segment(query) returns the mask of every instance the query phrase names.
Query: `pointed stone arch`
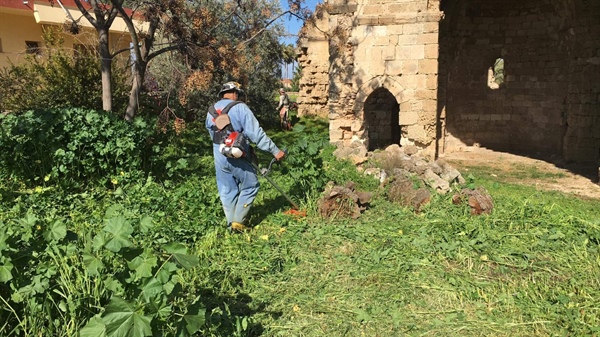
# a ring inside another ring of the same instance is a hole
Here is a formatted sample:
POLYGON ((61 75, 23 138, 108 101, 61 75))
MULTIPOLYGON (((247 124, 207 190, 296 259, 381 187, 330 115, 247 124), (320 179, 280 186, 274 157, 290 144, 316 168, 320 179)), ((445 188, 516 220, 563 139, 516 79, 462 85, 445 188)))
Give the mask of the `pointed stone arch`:
POLYGON ((396 76, 378 76, 362 86, 358 91, 355 99, 353 112, 356 120, 362 121, 364 131, 363 136, 364 145, 370 150, 385 147, 392 144, 400 144, 400 136, 401 134, 399 121, 400 109, 400 103, 403 102, 403 93, 405 88, 400 84, 396 76))

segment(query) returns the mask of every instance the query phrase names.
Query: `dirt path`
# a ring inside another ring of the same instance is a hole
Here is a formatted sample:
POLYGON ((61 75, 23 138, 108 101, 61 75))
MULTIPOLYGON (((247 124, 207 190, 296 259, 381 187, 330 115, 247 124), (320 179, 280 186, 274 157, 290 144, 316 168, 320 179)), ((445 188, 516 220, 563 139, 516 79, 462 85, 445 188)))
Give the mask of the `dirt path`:
POLYGON ((591 167, 559 167, 554 164, 545 161, 503 152, 497 152, 482 148, 474 148, 470 151, 444 154, 442 158, 457 168, 464 176, 468 175, 469 170, 478 167, 488 167, 490 174, 508 182, 535 186, 540 190, 553 190, 588 198, 600 200, 600 187, 597 183, 597 168, 591 167))

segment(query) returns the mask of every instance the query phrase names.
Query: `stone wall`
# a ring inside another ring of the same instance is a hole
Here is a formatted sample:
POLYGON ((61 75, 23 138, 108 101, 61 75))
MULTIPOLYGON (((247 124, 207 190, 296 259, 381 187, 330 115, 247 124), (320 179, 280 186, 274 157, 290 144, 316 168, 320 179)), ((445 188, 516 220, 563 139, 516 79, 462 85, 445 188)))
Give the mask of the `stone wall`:
POLYGON ((569 56, 568 89, 566 96, 566 120, 567 128, 563 141, 563 157, 567 160, 582 162, 597 161, 600 166, 600 30, 600 1, 582 0, 576 2, 571 6, 574 13, 570 21, 571 25, 568 30, 572 42, 569 56))
POLYGON ((303 68, 299 101, 301 114, 315 114, 330 118, 330 141, 338 146, 376 148, 394 143, 415 145, 434 155, 475 145, 501 150, 542 156, 551 155, 578 162, 592 162, 600 159, 600 1, 584 0, 507 0, 503 1, 471 0, 401 0, 330 0, 324 4, 316 22, 318 29, 306 27, 300 50, 300 63, 303 68), (396 100, 380 104, 376 102, 390 97, 396 100), (392 135, 398 127, 400 136, 392 135))
POLYGON ((329 79, 329 45, 328 38, 322 33, 328 31, 329 24, 328 19, 329 15, 324 11, 321 13, 325 16, 316 22, 317 27, 304 27, 304 35, 297 50, 298 52, 298 62, 302 69, 302 75, 297 102, 299 106, 298 113, 299 117, 313 115, 324 117, 328 115, 327 110, 329 79))
POLYGON ((557 155, 579 161, 593 161, 598 159, 600 146, 598 107, 599 81, 590 77, 599 73, 600 39, 596 38, 600 25, 599 2, 583 6, 585 1, 527 0, 509 0, 501 3, 484 1, 458 1, 446 7, 446 18, 441 22, 440 91, 446 95, 439 103, 445 107, 447 122, 445 152, 476 144, 492 149, 540 155, 557 155), (488 71, 500 57, 504 62, 504 83, 495 87, 489 85, 488 71))
POLYGON ((299 62, 303 68, 299 101, 301 113, 322 115, 325 110, 330 121, 330 142, 343 146, 369 146, 370 136, 378 146, 391 145, 380 143, 381 139, 393 139, 399 137, 389 134, 394 128, 401 128, 401 144, 418 144, 425 148, 432 148, 436 135, 438 31, 440 18, 439 3, 435 1, 419 0, 401 2, 366 0, 349 3, 341 1, 330 1, 324 6, 327 12, 316 24, 319 29, 309 30, 301 45, 299 62), (397 100, 395 104, 399 106, 399 116, 390 115, 387 124, 382 122, 382 115, 372 119, 376 123, 368 124, 364 115, 365 103, 370 96, 380 89, 384 89, 397 100), (319 97, 327 97, 326 102, 320 101, 319 97), (325 26, 327 34, 319 33, 325 26), (320 54, 320 50, 327 51, 327 55, 320 54), (327 89, 326 93, 319 89, 327 89))

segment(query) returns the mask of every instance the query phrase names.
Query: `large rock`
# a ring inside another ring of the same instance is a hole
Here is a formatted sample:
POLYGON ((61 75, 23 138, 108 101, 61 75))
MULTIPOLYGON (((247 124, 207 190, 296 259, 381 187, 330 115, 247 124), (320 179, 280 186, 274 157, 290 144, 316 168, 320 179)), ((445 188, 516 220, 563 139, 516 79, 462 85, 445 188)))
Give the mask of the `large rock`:
POLYGON ((452 198, 453 203, 457 205, 467 203, 471 210, 471 215, 490 214, 494 206, 493 201, 491 196, 486 189, 482 187, 478 187, 477 189, 467 189, 469 188, 462 189, 460 193, 454 195, 452 198))
POLYGON ((434 189, 440 193, 444 194, 446 193, 450 190, 450 186, 448 182, 445 180, 441 178, 430 169, 427 169, 422 176, 423 181, 429 186, 434 189))
POLYGON ((323 218, 344 218, 349 217, 354 219, 358 218, 367 207, 372 197, 372 193, 368 192, 355 191, 354 188, 355 184, 353 182, 349 182, 344 186, 342 186, 329 184, 318 203, 319 212, 323 218))
POLYGON ((363 163, 368 160, 367 153, 368 153, 367 149, 363 146, 358 146, 356 147, 340 147, 336 149, 333 153, 334 156, 341 159, 350 160, 353 164, 357 165, 363 163))
POLYGON ((425 204, 429 203, 431 196, 430 192, 426 189, 422 188, 415 190, 413 181, 408 178, 399 178, 392 181, 387 192, 387 196, 389 200, 400 204, 407 207, 412 207, 415 212, 419 212, 425 204))

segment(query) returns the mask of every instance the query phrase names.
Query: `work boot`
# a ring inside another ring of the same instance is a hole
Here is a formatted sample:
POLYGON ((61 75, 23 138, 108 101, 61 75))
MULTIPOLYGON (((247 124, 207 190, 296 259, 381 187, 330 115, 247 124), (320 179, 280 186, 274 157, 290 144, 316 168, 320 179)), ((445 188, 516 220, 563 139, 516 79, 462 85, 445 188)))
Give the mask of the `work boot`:
POLYGON ((237 222, 233 222, 227 227, 233 232, 242 232, 250 229, 250 228, 241 223, 237 222))

